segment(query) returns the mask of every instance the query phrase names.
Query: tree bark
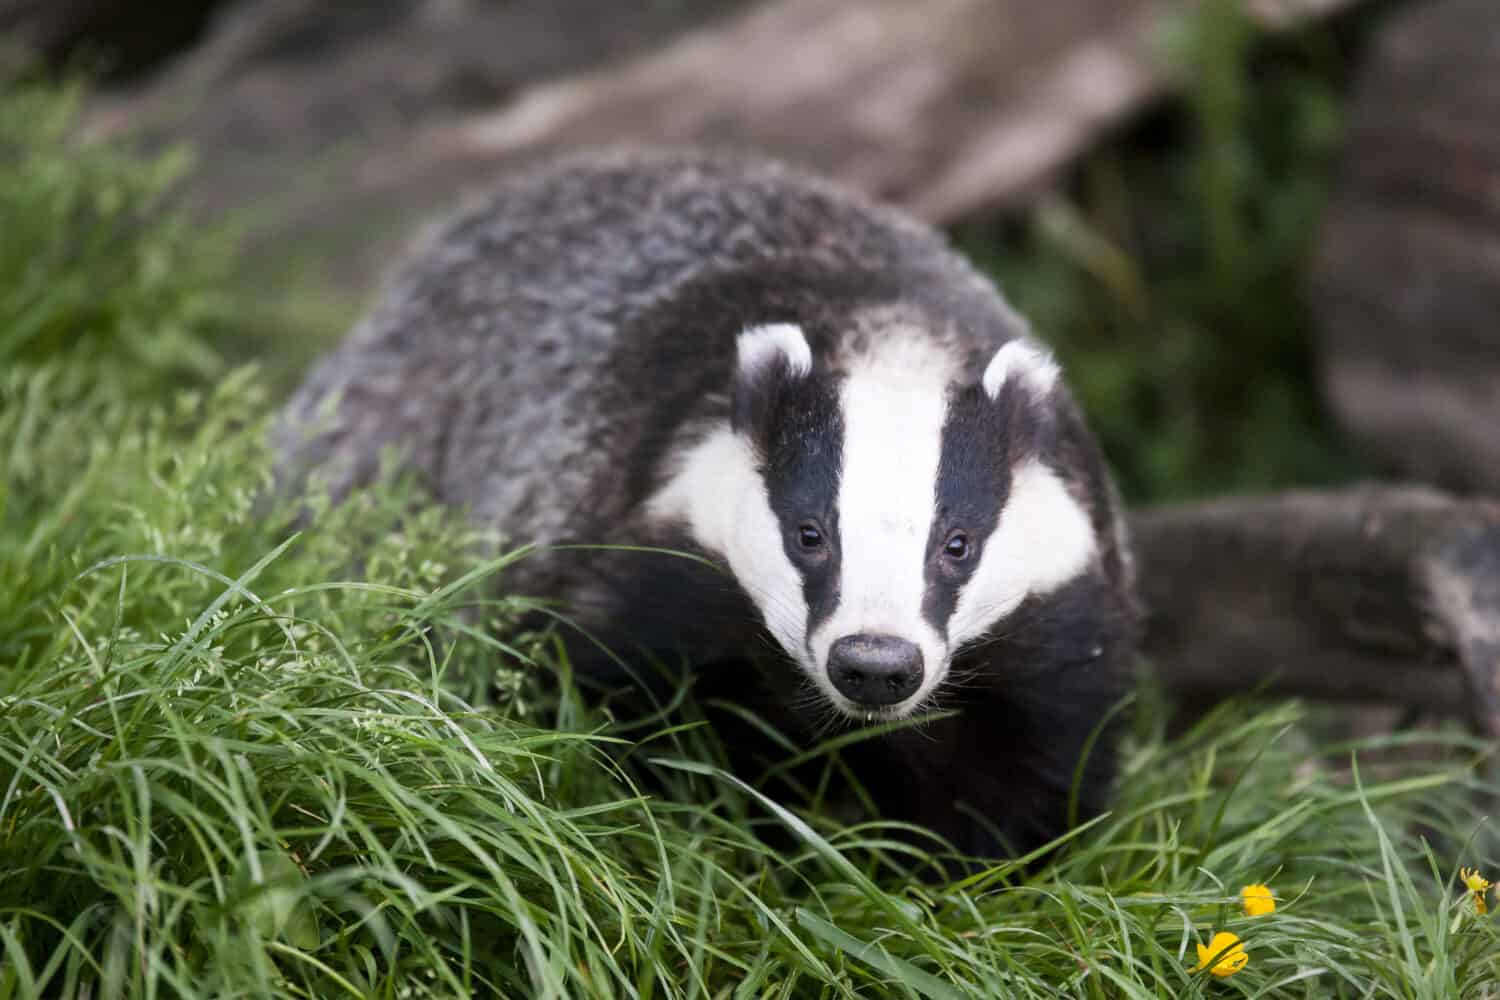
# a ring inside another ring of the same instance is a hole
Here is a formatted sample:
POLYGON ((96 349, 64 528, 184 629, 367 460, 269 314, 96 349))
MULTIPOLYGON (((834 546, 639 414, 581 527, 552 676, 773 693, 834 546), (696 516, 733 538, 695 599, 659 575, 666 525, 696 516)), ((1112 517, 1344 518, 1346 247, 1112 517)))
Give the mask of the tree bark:
POLYGON ((1208 700, 1255 690, 1325 699, 1399 704, 1424 713, 1463 718, 1489 736, 1500 735, 1500 502, 1458 500, 1427 488, 1367 486, 1344 491, 1291 493, 1146 510, 1133 515, 1131 524, 1148 615, 1146 653, 1170 690, 1194 700, 1208 700))
POLYGON ((1500 493, 1500 4, 1492 0, 1445 0, 1411 6, 1384 26, 1355 87, 1345 157, 1325 222, 1311 280, 1311 298, 1319 322, 1326 392, 1337 418, 1378 458, 1399 474, 1461 490, 1500 493))

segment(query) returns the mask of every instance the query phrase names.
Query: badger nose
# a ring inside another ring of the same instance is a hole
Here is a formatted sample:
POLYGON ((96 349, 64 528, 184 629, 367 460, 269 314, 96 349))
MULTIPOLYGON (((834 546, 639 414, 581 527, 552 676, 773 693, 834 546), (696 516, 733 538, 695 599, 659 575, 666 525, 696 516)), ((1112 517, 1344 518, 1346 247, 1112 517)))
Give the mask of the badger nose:
POLYGON ((834 687, 842 694, 859 705, 873 707, 898 703, 913 694, 921 684, 923 674, 922 653, 917 645, 896 637, 877 634, 856 634, 837 639, 829 651, 828 672, 834 687))

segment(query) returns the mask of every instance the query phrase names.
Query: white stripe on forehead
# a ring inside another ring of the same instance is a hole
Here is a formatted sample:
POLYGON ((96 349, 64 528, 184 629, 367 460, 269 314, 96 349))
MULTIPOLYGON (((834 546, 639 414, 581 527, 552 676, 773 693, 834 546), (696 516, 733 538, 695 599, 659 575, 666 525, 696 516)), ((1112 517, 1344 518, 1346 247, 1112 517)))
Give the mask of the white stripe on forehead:
POLYGON ((920 644, 929 671, 942 661, 941 640, 923 617, 925 555, 935 507, 935 489, 946 410, 946 389, 954 374, 950 355, 915 335, 892 340, 852 363, 841 393, 844 439, 838 505, 840 591, 837 609, 811 639, 815 659, 823 665, 832 642, 844 636, 866 632, 891 634, 920 644))

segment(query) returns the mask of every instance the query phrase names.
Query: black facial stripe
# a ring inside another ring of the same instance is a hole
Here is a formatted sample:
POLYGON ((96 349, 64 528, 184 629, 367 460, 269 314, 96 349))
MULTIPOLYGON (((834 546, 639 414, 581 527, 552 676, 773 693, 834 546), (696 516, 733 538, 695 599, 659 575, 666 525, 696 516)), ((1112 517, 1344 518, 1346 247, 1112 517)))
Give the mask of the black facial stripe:
POLYGON ((837 504, 844 431, 837 380, 821 372, 802 377, 786 379, 778 396, 775 418, 764 423, 766 435, 760 446, 770 505, 781 528, 783 549, 802 577, 804 596, 809 612, 808 633, 835 611, 839 600, 841 552, 837 504), (810 519, 822 530, 823 544, 816 550, 803 549, 799 541, 799 527, 810 519))
POLYGON ((976 385, 953 392, 941 438, 941 451, 935 493, 935 517, 928 537, 923 615, 940 634, 947 635, 947 624, 957 604, 959 593, 975 572, 989 536, 994 532, 1010 491, 1013 467, 1020 461, 1047 448, 1047 400, 1038 400, 1012 380, 994 400, 976 385), (951 532, 962 529, 970 542, 968 557, 956 562, 945 558, 941 548, 951 532))

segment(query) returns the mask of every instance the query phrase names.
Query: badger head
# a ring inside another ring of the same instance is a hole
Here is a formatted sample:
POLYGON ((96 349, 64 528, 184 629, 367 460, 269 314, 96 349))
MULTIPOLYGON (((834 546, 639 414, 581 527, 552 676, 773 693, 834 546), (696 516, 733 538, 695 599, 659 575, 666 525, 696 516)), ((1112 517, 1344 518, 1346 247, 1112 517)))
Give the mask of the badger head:
POLYGON ((853 719, 901 718, 929 703, 959 650, 1005 627, 1006 619, 1026 598, 1051 592, 1090 567, 1098 547, 1090 516, 1055 470, 1057 366, 1044 350, 1024 340, 1009 341, 974 371, 958 370, 953 355, 928 337, 885 337, 835 365, 817 365, 801 328, 779 324, 748 329, 738 339, 731 421, 696 444, 654 503, 656 513, 686 522, 694 538, 724 561, 759 610, 770 633, 833 707, 853 719))

